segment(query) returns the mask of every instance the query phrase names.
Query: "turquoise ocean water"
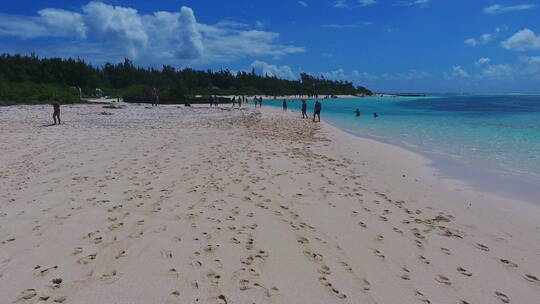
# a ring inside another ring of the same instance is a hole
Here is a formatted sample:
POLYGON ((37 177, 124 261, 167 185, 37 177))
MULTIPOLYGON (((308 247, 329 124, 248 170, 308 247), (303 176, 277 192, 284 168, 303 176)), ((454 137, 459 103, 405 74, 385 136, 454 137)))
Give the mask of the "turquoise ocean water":
MULTIPOLYGON (((321 100, 323 106, 322 119, 335 126, 355 135, 401 146, 422 154, 433 160, 436 167, 443 174, 456 178, 469 180, 480 187, 489 190, 501 191, 527 199, 540 201, 540 95, 499 95, 451 96, 426 97, 383 97, 321 100), (359 108, 362 116, 356 117, 354 111, 359 108), (373 113, 379 113, 379 118, 373 118, 373 113)), ((300 111, 300 100, 288 101, 289 110, 300 111)), ((282 100, 267 100, 264 104, 278 107, 282 107, 282 100)), ((308 112, 312 115, 314 100, 308 100, 308 112)))

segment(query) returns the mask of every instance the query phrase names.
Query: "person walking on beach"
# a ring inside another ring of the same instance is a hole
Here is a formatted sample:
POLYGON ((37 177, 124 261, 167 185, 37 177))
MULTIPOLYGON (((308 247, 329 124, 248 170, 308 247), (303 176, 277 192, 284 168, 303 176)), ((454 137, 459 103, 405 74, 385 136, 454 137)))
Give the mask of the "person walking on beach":
POLYGON ((152 106, 158 106, 159 102, 159 92, 157 88, 155 87, 153 87, 152 92, 151 91, 153 97, 152 102, 152 106))
POLYGON ((238 100, 238 107, 241 108, 242 104, 242 98, 244 97, 240 96, 238 100))
POLYGON ((60 104, 59 100, 55 98, 56 99, 53 99, 52 103, 51 103, 53 107, 53 116, 54 124, 61 124, 60 115, 60 104))
POLYGON ((259 97, 259 107, 262 107, 262 103, 263 101, 262 97, 259 97))
POLYGON ((313 122, 315 122, 315 117, 317 116, 318 118, 318 122, 320 122, 320 113, 322 109, 322 106, 320 102, 318 101, 317 100, 314 106, 314 109, 313 122))
POLYGON ((284 99, 283 104, 282 108, 283 106, 283 111, 286 112, 287 110, 288 105, 287 104, 287 100, 285 100, 284 99))
POLYGON ((307 111, 307 104, 305 99, 302 99, 301 112, 302 110, 302 116, 303 120, 304 118, 308 118, 307 111))

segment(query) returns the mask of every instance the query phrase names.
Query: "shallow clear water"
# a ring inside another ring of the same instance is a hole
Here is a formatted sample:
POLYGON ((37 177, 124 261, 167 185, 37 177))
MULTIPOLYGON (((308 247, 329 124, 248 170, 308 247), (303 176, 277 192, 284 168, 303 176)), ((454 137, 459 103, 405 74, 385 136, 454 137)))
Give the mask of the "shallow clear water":
MULTIPOLYGON (((475 168, 501 176, 520 179, 540 186, 540 95, 516 95, 486 96, 445 96, 413 98, 409 97, 383 98, 363 98, 322 100, 323 109, 322 118, 333 125, 356 135, 373 138, 382 141, 403 146, 435 158, 450 160, 469 168, 475 168), (358 108, 362 112, 361 117, 356 117, 353 111, 358 108), (379 114, 378 118, 372 117, 375 112, 379 114)), ((289 110, 300 110, 300 101, 288 102, 289 110)), ((282 100, 265 101, 266 105, 282 107, 282 100)), ((312 113, 314 100, 309 100, 308 105, 308 112, 312 113)))

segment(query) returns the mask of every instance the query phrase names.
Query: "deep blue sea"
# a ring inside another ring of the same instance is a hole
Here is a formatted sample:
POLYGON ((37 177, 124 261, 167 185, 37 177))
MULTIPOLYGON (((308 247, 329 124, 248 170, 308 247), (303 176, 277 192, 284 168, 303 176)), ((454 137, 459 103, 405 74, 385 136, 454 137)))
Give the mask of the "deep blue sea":
MULTIPOLYGON (((355 135, 369 138, 404 147, 430 157, 441 172, 452 177, 471 179, 481 186, 496 188, 503 184, 513 192, 527 192, 527 197, 540 196, 540 95, 451 95, 426 97, 383 97, 340 99, 318 99, 323 103, 322 119, 335 126, 355 135), (361 117, 356 117, 354 110, 358 108, 361 112, 361 117), (377 118, 373 118, 373 113, 380 114, 377 118)), ((289 110, 300 111, 300 100, 288 101, 289 110)), ((264 104, 278 107, 282 107, 282 100, 267 100, 264 104)), ((312 115, 314 100, 308 100, 308 112, 312 115)))

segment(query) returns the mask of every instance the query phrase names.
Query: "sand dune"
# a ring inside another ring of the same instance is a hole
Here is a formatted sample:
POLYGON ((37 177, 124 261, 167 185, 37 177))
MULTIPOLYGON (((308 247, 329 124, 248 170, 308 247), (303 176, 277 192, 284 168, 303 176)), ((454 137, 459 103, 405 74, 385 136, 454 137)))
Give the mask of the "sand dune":
POLYGON ((151 109, 133 104, 123 109, 103 109, 97 105, 63 106, 64 125, 45 127, 51 110, 43 106, 22 106, 2 108, 0 119, 0 303, 432 303, 502 303, 539 304, 540 295, 540 218, 537 207, 472 191, 465 184, 440 179, 424 158, 405 150, 367 140, 354 138, 325 124, 318 124, 269 109, 260 111, 163 106, 151 109))

